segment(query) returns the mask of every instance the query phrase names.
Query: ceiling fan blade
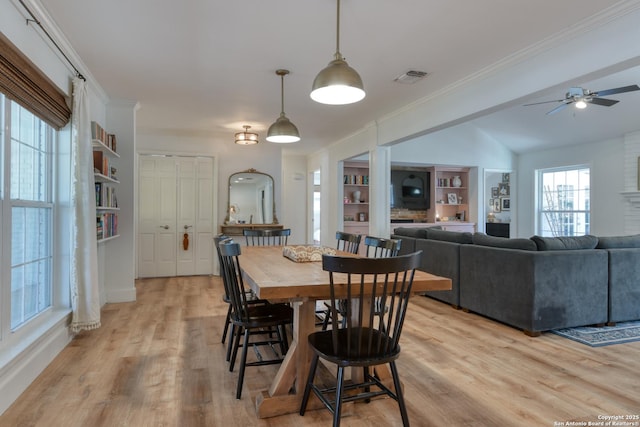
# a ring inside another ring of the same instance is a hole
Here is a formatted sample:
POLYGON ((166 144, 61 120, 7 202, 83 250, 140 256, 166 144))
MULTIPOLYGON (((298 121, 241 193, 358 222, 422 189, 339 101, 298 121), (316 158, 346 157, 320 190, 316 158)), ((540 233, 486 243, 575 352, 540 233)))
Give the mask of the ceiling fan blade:
POLYGON ((568 106, 570 104, 574 102, 572 101, 571 101, 558 106, 558 107, 555 108, 546 113, 546 115, 551 115, 556 113, 562 110, 568 106))
POLYGON ((606 96, 614 94, 623 93, 627 92, 640 90, 640 87, 637 85, 632 85, 628 86, 622 87, 606 90, 598 91, 594 93, 594 95, 599 96, 606 96))
POLYGON ((523 104, 523 106, 530 106, 544 104, 550 103, 565 102, 565 100, 563 99, 561 100, 555 100, 539 102, 526 104, 523 104))
POLYGON ((614 105, 620 101, 602 98, 592 98, 591 100, 585 101, 594 104, 608 107, 614 105))

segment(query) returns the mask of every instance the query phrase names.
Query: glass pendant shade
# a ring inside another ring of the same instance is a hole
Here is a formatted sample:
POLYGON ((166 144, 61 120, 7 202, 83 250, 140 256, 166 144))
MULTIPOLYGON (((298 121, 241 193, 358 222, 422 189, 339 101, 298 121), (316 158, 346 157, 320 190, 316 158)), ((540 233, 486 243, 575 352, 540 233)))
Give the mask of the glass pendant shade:
POLYGON ((235 143, 241 145, 254 145, 259 142, 257 133, 247 132, 252 126, 244 125, 245 131, 241 132, 235 134, 235 143))
POLYGON ((340 57, 330 62, 328 66, 321 71, 314 80, 310 97, 315 101, 323 104, 336 105, 342 105, 354 103, 363 99, 366 95, 363 86, 362 80, 358 73, 352 68, 340 57))
POLYGON ((291 143, 300 141, 299 131, 295 125, 282 113, 281 113, 280 117, 269 127, 266 139, 267 141, 275 143, 291 143))

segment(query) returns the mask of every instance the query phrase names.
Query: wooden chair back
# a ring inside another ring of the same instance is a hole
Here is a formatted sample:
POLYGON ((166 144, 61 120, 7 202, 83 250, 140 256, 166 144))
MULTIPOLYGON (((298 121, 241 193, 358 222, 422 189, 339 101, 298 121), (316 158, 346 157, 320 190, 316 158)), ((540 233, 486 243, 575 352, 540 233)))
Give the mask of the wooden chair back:
POLYGON ((289 237, 291 233, 291 229, 244 229, 243 234, 245 237, 247 246, 283 246, 287 245, 289 237))
POLYGON ((402 241, 398 239, 388 239, 371 236, 365 236, 366 256, 372 258, 384 258, 397 256, 400 250, 402 241))
POLYGON ((337 242, 336 249, 340 250, 354 254, 358 253, 361 240, 362 236, 358 234, 355 234, 338 231, 336 234, 336 238, 337 242))
POLYGON ((323 256, 323 270, 328 271, 330 275, 330 294, 329 307, 332 318, 337 319, 341 308, 341 302, 346 300, 345 313, 346 320, 343 328, 331 328, 331 336, 334 353, 347 362, 356 359, 385 359, 396 356, 399 352, 399 341, 409 300, 415 270, 419 267, 422 250, 411 254, 387 258, 359 258, 323 256), (336 273, 347 274, 348 285, 334 284, 336 273), (373 309, 378 302, 387 309, 383 310, 373 309))

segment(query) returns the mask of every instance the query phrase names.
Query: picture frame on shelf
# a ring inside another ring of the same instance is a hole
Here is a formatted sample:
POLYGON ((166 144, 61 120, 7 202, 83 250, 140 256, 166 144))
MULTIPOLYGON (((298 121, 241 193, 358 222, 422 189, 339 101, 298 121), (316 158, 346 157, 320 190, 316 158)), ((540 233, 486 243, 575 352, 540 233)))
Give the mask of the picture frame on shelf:
POLYGON ((493 211, 496 212, 501 212, 501 202, 499 198, 495 198, 494 200, 493 198, 493 211))
POLYGON ((500 201, 501 211, 509 211, 510 209, 510 198, 501 198, 500 201))
POLYGON ((458 200, 457 195, 456 193, 448 193, 447 196, 448 204, 458 204, 458 200))
POLYGON ((498 187, 492 187, 491 190, 491 198, 494 199, 499 197, 499 191, 498 187))

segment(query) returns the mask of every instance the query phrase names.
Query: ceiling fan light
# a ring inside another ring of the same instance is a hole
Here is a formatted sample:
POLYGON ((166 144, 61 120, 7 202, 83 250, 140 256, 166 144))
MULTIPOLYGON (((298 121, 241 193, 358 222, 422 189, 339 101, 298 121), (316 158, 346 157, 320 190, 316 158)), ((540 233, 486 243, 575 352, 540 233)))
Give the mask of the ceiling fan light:
POLYGON ((344 105, 354 103, 363 99, 366 95, 361 78, 357 72, 347 64, 345 60, 341 58, 337 58, 330 62, 329 65, 319 72, 314 80, 310 97, 315 101, 323 104, 334 105, 344 105))
POLYGON ((587 107, 587 103, 583 100, 580 100, 575 103, 575 107, 579 109, 585 109, 587 107))
POLYGON ((299 131, 295 125, 282 113, 278 119, 269 127, 266 140, 273 143, 292 143, 300 141, 299 131))

